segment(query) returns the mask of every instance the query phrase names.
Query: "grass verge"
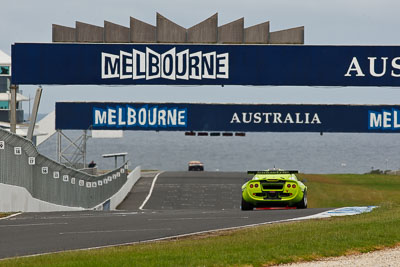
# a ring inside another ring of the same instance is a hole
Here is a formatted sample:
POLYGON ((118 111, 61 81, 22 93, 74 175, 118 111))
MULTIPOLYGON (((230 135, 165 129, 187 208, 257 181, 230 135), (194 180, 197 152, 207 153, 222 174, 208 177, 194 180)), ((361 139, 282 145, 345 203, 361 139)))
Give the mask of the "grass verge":
POLYGON ((399 192, 400 188, 400 176, 384 175, 372 175, 336 174, 326 175, 304 174, 299 174, 300 178, 307 180, 306 184, 308 187, 309 207, 313 208, 320 207, 339 207, 350 206, 373 205, 379 205, 387 201, 400 205, 400 196, 399 192))
POLYGON ((370 213, 353 216, 261 226, 242 230, 223 232, 215 236, 199 236, 172 241, 167 241, 87 251, 78 251, 0 261, 0 266, 262 266, 273 264, 312 260, 323 257, 336 256, 361 252, 365 252, 385 247, 392 247, 400 244, 400 232, 397 225, 400 220, 400 197, 396 192, 400 187, 400 177, 396 176, 370 175, 303 175, 308 180, 310 203, 315 207, 327 205, 333 206, 366 205, 378 205, 382 207, 370 213))

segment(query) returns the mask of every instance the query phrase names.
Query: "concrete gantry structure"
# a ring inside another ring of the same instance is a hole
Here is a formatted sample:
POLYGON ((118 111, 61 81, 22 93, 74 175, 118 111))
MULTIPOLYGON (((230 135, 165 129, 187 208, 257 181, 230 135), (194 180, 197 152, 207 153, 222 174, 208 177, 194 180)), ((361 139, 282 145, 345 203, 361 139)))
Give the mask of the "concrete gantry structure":
POLYGON ((100 43, 104 42, 104 31, 103 27, 101 27, 76 21, 76 42, 85 42, 96 43, 100 43))
POLYGON ((130 41, 133 43, 155 43, 156 41, 156 27, 147 23, 141 21, 132 17, 130 17, 130 41))
POLYGON ((156 21, 157 25, 156 31, 157 35, 157 42, 160 43, 185 43, 187 39, 186 30, 185 28, 169 20, 160 14, 158 12, 156 21))
POLYGON ((215 14, 209 18, 193 26, 187 30, 187 42, 190 43, 216 43, 218 40, 218 13, 215 14))
POLYGON ((269 42, 270 28, 270 24, 268 20, 267 22, 261 23, 244 29, 244 42, 248 44, 268 44, 269 42))
POLYGON ((55 42, 75 42, 76 40, 76 29, 74 28, 53 24, 52 27, 52 41, 55 42))
POLYGON ((270 33, 269 43, 272 44, 304 44, 304 27, 302 26, 303 27, 299 27, 283 30, 270 33))
POLYGON ((244 18, 241 18, 237 20, 218 27, 218 42, 221 43, 235 43, 240 44, 238 43, 243 43, 244 39, 244 18))
POLYGON ((129 28, 116 24, 106 21, 104 21, 104 42, 107 43, 129 43, 130 41, 130 28, 129 28))
POLYGON ((76 22, 75 28, 53 24, 52 28, 53 42, 81 42, 104 43, 211 43, 234 44, 304 44, 304 26, 272 32, 270 32, 270 22, 268 21, 252 26, 244 28, 244 17, 218 27, 218 13, 187 29, 177 24, 158 13, 156 15, 156 26, 147 23, 130 16, 130 23, 129 27, 118 25, 104 20, 104 28, 97 26, 80 22, 76 22))

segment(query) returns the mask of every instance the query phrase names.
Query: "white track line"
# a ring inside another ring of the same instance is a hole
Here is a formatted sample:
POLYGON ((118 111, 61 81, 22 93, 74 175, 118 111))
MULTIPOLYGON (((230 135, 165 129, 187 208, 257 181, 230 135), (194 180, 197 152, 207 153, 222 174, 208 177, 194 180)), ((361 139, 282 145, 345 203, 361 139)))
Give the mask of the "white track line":
MULTIPOLYGON (((121 246, 133 245, 160 241, 164 241, 173 240, 178 238, 187 237, 203 234, 214 233, 222 231, 226 231, 240 229, 244 229, 262 225, 265 225, 279 223, 299 221, 310 219, 316 219, 317 216, 325 214, 327 212, 322 212, 314 215, 315 217, 311 218, 313 215, 295 218, 275 221, 258 223, 239 226, 216 229, 210 230, 201 231, 178 235, 152 239, 140 241, 129 242, 117 244, 100 246, 80 249, 73 249, 67 251, 89 251, 97 249, 107 248, 121 246)), ((64 253, 66 251, 58 251, 56 252, 49 252, 20 256, 17 258, 23 258, 39 256, 44 255, 64 253)), ((0 259, 0 262, 9 259, 16 258, 14 257, 10 257, 6 258, 0 259)), ((328 218, 326 217, 321 217, 321 219, 328 218)), ((332 209, 331 212, 336 209, 332 209)))
POLYGON ((161 172, 159 173, 154 177, 149 193, 146 198, 142 204, 139 208, 139 210, 143 210, 143 208, 147 202, 150 198, 153 191, 154 187, 159 175, 163 173, 164 172, 161 172))
MULTIPOLYGON (((91 250, 107 248, 120 246, 124 246, 149 243, 160 241, 165 241, 172 240, 180 238, 187 237, 204 234, 215 233, 222 231, 227 231, 231 230, 244 229, 253 227, 258 226, 271 224, 289 222, 296 221, 300 221, 306 219, 311 219, 309 215, 304 217, 294 218, 290 219, 280 220, 275 221, 258 223, 239 226, 233 227, 229 227, 217 229, 201 231, 164 237, 140 241, 129 242, 117 244, 100 246, 80 249, 72 249, 67 251, 91 251, 91 250)), ((66 251, 55 251, 57 252, 49 252, 27 255, 17 257, 22 258, 33 257, 52 254, 58 254, 66 251)), ((0 262, 4 260, 15 258, 16 257, 10 257, 6 258, 0 259, 0 262)), ((322 212, 314 215, 319 215, 325 212, 322 212)))
MULTIPOLYGON (((101 249, 120 246, 124 246, 149 243, 160 241, 165 241, 172 240, 180 238, 187 237, 204 234, 215 233, 222 231, 227 231, 240 229, 244 229, 257 226, 272 224, 277 223, 281 223, 295 221, 299 220, 299 221, 303 220, 309 216, 304 216, 306 217, 302 217, 291 219, 281 220, 244 225, 240 226, 223 228, 210 230, 201 231, 184 234, 182 234, 171 236, 140 241, 129 242, 117 244, 100 246, 80 249, 72 249, 67 251, 89 251, 97 249, 101 249)), ((66 251, 56 251, 58 252, 49 252, 20 256, 17 258, 22 258, 39 256, 53 254, 58 254, 66 251)), ((15 257, 6 258, 0 259, 0 262, 4 260, 10 259, 15 257)), ((320 214, 322 213, 317 213, 320 214)))
POLYGON ((8 216, 0 218, 0 220, 4 220, 9 219, 11 218, 19 215, 23 213, 21 212, 17 212, 19 213, 12 214, 8 216))
POLYGON ((118 230, 107 230, 91 231, 73 232, 62 232, 58 233, 61 235, 72 234, 90 234, 107 233, 126 232, 132 232, 151 231, 169 231, 173 229, 171 228, 162 228, 158 229, 136 229, 118 230))
POLYGON ((44 223, 28 224, 24 224, 8 225, 0 225, 0 228, 7 227, 25 227, 36 226, 40 226, 57 225, 67 225, 68 223, 64 222, 66 223, 44 223))
POLYGON ((148 219, 148 221, 169 221, 186 220, 211 220, 228 219, 247 219, 250 217, 211 217, 188 217, 184 218, 166 218, 152 219, 148 219))

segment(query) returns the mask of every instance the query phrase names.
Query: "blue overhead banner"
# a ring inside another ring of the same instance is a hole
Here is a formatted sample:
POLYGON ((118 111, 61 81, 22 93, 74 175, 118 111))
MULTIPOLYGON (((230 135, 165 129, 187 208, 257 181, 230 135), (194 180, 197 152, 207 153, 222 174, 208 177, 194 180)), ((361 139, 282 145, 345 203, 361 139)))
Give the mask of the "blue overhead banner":
POLYGON ((13 84, 57 84, 64 85, 71 84, 120 85, 164 84, 171 85, 259 85, 318 86, 400 86, 400 46, 318 46, 296 45, 251 45, 143 44, 49 44, 16 43, 12 47, 13 84))
POLYGON ((238 132, 335 132, 400 133, 400 106, 378 105, 365 106, 361 105, 297 105, 215 104, 163 103, 119 103, 113 102, 109 103, 93 102, 56 102, 56 129, 60 130, 75 129, 84 130, 88 129, 99 130, 138 130, 161 131, 215 131, 238 132))

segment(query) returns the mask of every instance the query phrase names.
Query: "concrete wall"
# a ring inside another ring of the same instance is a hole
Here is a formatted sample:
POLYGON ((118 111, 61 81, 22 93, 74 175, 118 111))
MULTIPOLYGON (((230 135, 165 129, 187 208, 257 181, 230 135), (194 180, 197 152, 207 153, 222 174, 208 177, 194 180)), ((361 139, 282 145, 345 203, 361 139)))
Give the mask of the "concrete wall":
POLYGON ((304 26, 300 27, 298 27, 285 30, 278 31, 270 33, 270 38, 269 40, 270 44, 304 44, 304 26))
POLYGON ((63 206, 90 208, 105 201, 118 192, 127 180, 127 170, 128 166, 126 162, 120 167, 108 173, 96 176, 87 174, 54 161, 40 154, 31 141, 1 129, 0 130, 0 141, 4 142, 0 152, 0 183, 22 187, 26 189, 33 197, 44 201, 63 206))
POLYGON ((132 189, 132 188, 140 178, 141 176, 141 168, 142 167, 138 166, 129 174, 127 181, 123 187, 113 196, 110 199, 110 208, 111 210, 115 210, 122 202, 126 197, 132 189))
POLYGON ((157 34, 157 42, 164 43, 182 43, 186 42, 187 38, 186 37, 186 29, 171 21, 161 15, 161 14, 157 13, 157 30, 156 28, 157 34))
POLYGON ((263 23, 246 28, 245 27, 244 34, 244 42, 250 44, 265 44, 269 43, 270 22, 265 22, 263 23))
POLYGON ((115 210, 118 205, 122 202, 131 190, 132 186, 137 182, 140 177, 141 169, 140 167, 136 167, 129 175, 127 180, 120 190, 104 202, 91 208, 72 207, 54 204, 34 198, 26 188, 18 186, 0 183, 0 212, 40 212, 63 211, 76 211, 90 209, 102 210, 105 202, 110 201, 110 210, 115 210))
POLYGON ((270 23, 267 21, 244 29, 244 17, 224 25, 218 27, 218 13, 187 29, 177 24, 156 12, 156 26, 144 22, 130 16, 130 28, 104 21, 104 29, 101 27, 80 22, 76 22, 76 29, 53 24, 53 42, 76 42, 135 43, 213 43, 236 44, 304 44, 304 27, 300 27, 273 32, 270 32, 270 23))
POLYGON ((224 25, 218 27, 218 42, 221 43, 243 43, 244 39, 244 18, 242 18, 224 25))
POLYGON ((132 17, 130 17, 130 41, 134 43, 155 43, 156 41, 156 27, 147 23, 141 21, 132 17))
POLYGON ((106 21, 104 21, 104 42, 107 43, 129 43, 130 41, 130 29, 126 27, 106 21))
POLYGON ((104 42, 104 31, 103 27, 101 27, 93 25, 80 22, 76 21, 76 42, 83 42, 100 43, 104 42))
POLYGON ((75 42, 76 40, 76 32, 75 28, 68 27, 55 24, 53 24, 52 27, 52 42, 75 42))
POLYGON ((218 25, 218 13, 217 13, 205 20, 196 25, 193 26, 187 30, 187 42, 190 43, 216 43, 218 39, 217 31, 218 25))
POLYGON ((43 201, 32 197, 28 190, 22 187, 0 183, 0 212, 32 212, 55 211, 69 211, 84 210, 83 208, 75 207, 70 207, 58 205, 43 201))

